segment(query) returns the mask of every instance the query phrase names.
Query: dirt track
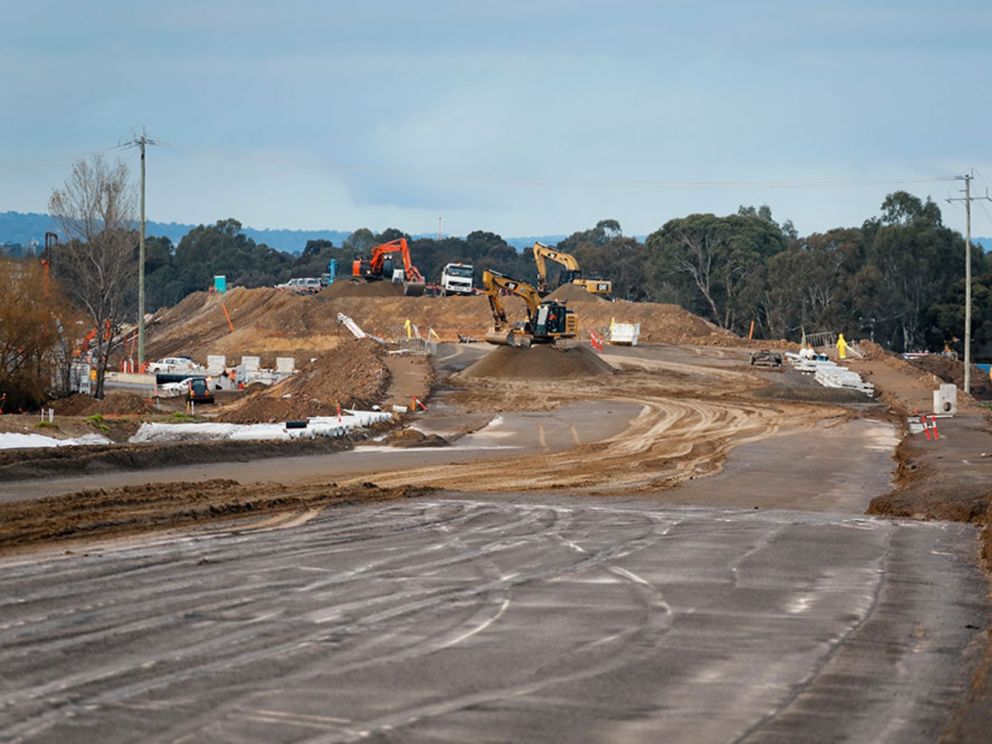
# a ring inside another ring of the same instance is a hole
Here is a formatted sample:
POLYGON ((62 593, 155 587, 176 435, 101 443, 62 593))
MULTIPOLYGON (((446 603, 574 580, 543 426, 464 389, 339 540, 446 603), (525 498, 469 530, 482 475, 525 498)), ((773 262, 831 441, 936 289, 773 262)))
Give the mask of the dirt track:
POLYGON ((532 410, 536 408, 552 408, 574 401, 621 401, 643 406, 641 413, 624 432, 599 443, 580 446, 551 458, 540 452, 497 463, 484 462, 447 467, 432 466, 378 477, 380 484, 423 484, 456 489, 469 482, 480 491, 511 491, 561 489, 629 493, 664 490, 685 479, 718 472, 730 447, 788 430, 796 431, 843 421, 854 415, 850 410, 794 400, 760 401, 747 394, 768 384, 767 377, 743 367, 714 367, 669 360, 632 360, 619 353, 610 358, 621 367, 633 365, 641 369, 628 369, 617 374, 569 380, 532 382, 524 385, 512 378, 505 380, 461 378, 455 401, 468 410, 532 410))

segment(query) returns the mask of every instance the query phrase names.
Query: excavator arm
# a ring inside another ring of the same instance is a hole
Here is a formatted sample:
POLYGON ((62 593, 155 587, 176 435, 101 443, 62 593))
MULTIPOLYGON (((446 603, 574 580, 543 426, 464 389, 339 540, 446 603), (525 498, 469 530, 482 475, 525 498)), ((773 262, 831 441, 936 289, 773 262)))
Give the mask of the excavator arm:
POLYGON ((581 275, 577 260, 570 254, 558 251, 540 242, 534 242, 533 253, 538 275, 538 289, 541 293, 550 291, 547 275, 547 260, 560 264, 563 268, 562 283, 570 283, 581 275))
POLYGON ((412 263, 408 244, 406 238, 401 238, 374 246, 369 258, 356 256, 352 266, 353 279, 357 281, 361 280, 370 281, 386 279, 392 280, 392 268, 387 268, 386 260, 390 258, 389 267, 393 264, 392 256, 399 252, 402 260, 404 279, 404 294, 411 295, 423 295, 425 288, 425 280, 422 274, 412 263))
POLYGON ((402 259, 406 280, 412 282, 424 283, 424 278, 417 268, 412 264, 409 248, 406 238, 402 238, 376 245, 372 250, 371 261, 372 270, 376 273, 381 273, 385 257, 399 252, 402 259))

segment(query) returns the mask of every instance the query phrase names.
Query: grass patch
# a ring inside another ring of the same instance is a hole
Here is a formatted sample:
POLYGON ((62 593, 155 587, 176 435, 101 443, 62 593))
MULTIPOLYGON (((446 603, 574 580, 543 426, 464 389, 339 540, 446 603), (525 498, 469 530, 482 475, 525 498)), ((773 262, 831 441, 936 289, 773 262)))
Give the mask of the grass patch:
POLYGON ((168 420, 173 423, 187 423, 198 422, 202 419, 194 415, 179 411, 177 411, 172 413, 168 420))
POLYGON ((41 429, 50 429, 59 430, 59 425, 53 422, 45 421, 40 421, 34 425, 35 427, 41 429))
POLYGON ((101 414, 95 414, 85 418, 85 420, 91 424, 95 428, 105 433, 110 432, 110 427, 104 418, 101 414))

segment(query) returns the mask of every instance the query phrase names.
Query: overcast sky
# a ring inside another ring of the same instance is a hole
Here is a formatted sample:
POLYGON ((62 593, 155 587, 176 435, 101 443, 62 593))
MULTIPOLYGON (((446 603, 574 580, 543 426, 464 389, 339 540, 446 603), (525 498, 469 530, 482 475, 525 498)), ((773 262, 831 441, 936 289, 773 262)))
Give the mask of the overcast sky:
MULTIPOLYGON (((740 204, 770 205, 777 220, 792 219, 802 233, 863 222, 896 187, 940 200, 947 224, 963 228, 963 209, 942 202, 961 184, 920 179, 958 174, 973 166, 992 183, 990 2, 879 2, 870 0, 713 2, 508 0, 435 2, 216 0, 146 2, 7 0, 0 15, 0 210, 46 211, 48 194, 65 179, 73 158, 112 146, 143 126, 166 146, 149 149, 148 217, 161 221, 208 222, 232 216, 253 227, 436 230, 439 215, 447 234, 486 228, 505 235, 568 233, 608 216, 619 220, 627 234, 647 233, 674 217, 696 212, 730 213, 740 204)), ((975 208, 976 234, 992 234, 992 209, 975 208)), ((122 151, 136 166, 137 153, 122 151)))

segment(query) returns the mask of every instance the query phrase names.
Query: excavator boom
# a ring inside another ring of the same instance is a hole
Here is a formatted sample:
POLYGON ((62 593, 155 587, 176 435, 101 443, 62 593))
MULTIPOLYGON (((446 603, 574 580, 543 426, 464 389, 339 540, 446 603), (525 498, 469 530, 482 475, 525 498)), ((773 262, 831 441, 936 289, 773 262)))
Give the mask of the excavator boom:
POLYGON ((538 291, 545 294, 551 291, 548 280, 547 271, 547 261, 552 261, 560 265, 562 269, 559 275, 559 286, 567 284, 575 284, 594 294, 609 296, 612 291, 612 284, 607 280, 582 279, 582 274, 577 259, 570 254, 556 250, 539 242, 534 242, 533 252, 538 278, 538 291))

